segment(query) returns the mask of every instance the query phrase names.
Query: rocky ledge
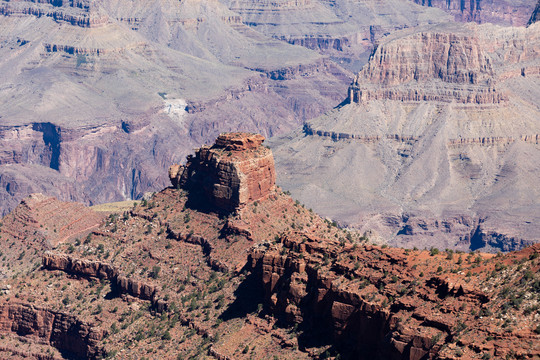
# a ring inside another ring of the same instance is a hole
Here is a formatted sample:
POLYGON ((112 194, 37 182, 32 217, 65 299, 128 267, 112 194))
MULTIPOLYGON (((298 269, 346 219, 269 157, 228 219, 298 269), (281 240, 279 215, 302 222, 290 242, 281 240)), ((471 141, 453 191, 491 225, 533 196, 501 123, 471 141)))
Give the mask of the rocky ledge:
POLYGON ((540 356, 538 345, 529 348, 529 341, 537 343, 539 336, 530 310, 521 310, 520 306, 529 300, 506 300, 511 284, 505 289, 496 289, 502 278, 519 287, 519 294, 510 298, 534 299, 536 286, 529 283, 531 276, 522 268, 538 269, 539 245, 505 257, 491 258, 486 256, 448 252, 441 254, 436 250, 421 252, 367 245, 349 244, 344 240, 326 241, 313 234, 292 232, 278 239, 276 244, 261 244, 251 253, 251 267, 264 288, 266 304, 273 314, 287 324, 310 330, 299 338, 299 346, 308 352, 310 343, 324 339, 340 349, 340 354, 348 358, 395 359, 445 359, 474 358, 483 353, 485 358, 535 358, 540 356), (513 323, 511 306, 518 314, 513 323), (511 321, 515 328, 508 328, 511 321))
MULTIPOLYGON (((99 343, 106 337, 107 332, 100 328, 79 320, 77 317, 61 312, 26 304, 0 304, 0 332, 5 333, 11 333, 30 338, 37 338, 37 340, 47 343, 64 352, 64 354, 70 358, 94 358, 101 357, 105 355, 99 343)), ((31 357, 38 358, 38 356, 32 356, 31 357)))

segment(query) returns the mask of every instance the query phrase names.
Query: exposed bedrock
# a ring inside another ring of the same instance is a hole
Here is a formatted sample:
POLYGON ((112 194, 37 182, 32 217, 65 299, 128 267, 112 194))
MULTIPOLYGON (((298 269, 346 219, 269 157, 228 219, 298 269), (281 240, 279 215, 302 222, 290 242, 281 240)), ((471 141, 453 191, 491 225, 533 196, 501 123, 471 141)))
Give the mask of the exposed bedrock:
MULTIPOLYGON (((287 324, 299 324, 300 329, 309 329, 309 338, 299 338, 299 347, 317 344, 331 343, 344 358, 365 359, 436 359, 444 349, 437 342, 441 339, 448 344, 459 335, 461 323, 479 324, 475 316, 463 315, 458 309, 469 307, 479 309, 489 305, 490 296, 462 279, 445 275, 434 275, 413 280, 412 275, 417 269, 409 267, 408 253, 401 250, 387 250, 369 246, 356 253, 353 248, 338 249, 306 234, 291 233, 281 238, 276 245, 261 245, 251 253, 250 262, 255 277, 264 286, 265 304, 272 313, 287 324), (408 292, 395 285, 396 281, 406 283, 412 280, 414 290, 408 292), (446 299, 453 304, 439 314, 434 309, 441 305, 441 299, 446 299), (393 302, 389 307, 386 300, 374 300, 379 294, 393 302)), ((520 335, 505 337, 507 347, 501 354, 522 341, 520 335)), ((475 338, 461 344, 465 347, 475 348, 475 338)), ((493 330, 483 326, 481 333, 488 333, 493 330)))
POLYGON ((66 274, 84 277, 92 277, 109 280, 113 289, 122 294, 123 293, 145 300, 150 300, 155 308, 159 311, 166 309, 167 305, 162 299, 159 299, 159 290, 157 286, 149 283, 122 275, 113 265, 107 263, 76 258, 63 254, 56 254, 48 252, 42 256, 42 264, 45 269, 50 270, 59 270, 65 272, 66 274))
POLYGON ((105 355, 105 351, 101 348, 100 344, 106 335, 106 331, 92 325, 79 320, 74 316, 60 312, 25 304, 8 303, 10 304, 0 304, 0 332, 5 333, 11 333, 31 339, 39 341, 43 341, 63 352, 69 358, 94 358, 105 355))
POLYGON ((174 187, 188 189, 191 203, 196 206, 202 206, 227 212, 233 211, 243 207, 248 203, 266 198, 275 189, 275 172, 272 152, 262 144, 264 139, 263 135, 244 133, 226 133, 219 136, 212 147, 205 146, 197 150, 194 156, 188 156, 186 165, 173 165, 169 170, 169 176, 174 187))
POLYGON ((468 104, 499 104, 507 100, 507 95, 496 89, 493 62, 482 44, 482 40, 477 36, 459 33, 425 31, 427 32, 417 32, 398 41, 390 41, 378 46, 371 56, 371 59, 355 79, 349 90, 348 101, 356 103, 382 99, 405 101, 453 102, 468 104))
POLYGON ((540 41, 537 23, 525 28, 504 28, 487 24, 471 24, 460 27, 450 24, 401 31, 388 36, 373 53, 369 62, 357 76, 349 89, 348 101, 321 117, 307 121, 302 128, 289 135, 271 139, 269 143, 276 157, 278 183, 307 205, 323 215, 367 232, 370 239, 400 246, 495 250, 515 250, 538 241, 538 188, 540 145, 539 65, 540 41))

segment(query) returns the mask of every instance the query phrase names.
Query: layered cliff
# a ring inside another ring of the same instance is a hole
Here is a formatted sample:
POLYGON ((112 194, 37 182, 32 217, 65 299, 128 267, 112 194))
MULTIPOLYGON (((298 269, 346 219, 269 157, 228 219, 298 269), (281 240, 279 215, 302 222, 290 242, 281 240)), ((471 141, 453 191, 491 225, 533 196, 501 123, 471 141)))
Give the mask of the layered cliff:
POLYGON ((270 150, 262 145, 264 137, 260 135, 241 133, 227 133, 219 136, 212 147, 203 147, 197 150, 194 156, 189 156, 185 166, 175 165, 169 169, 169 175, 173 186, 189 190, 191 201, 195 204, 207 206, 213 209, 220 209, 224 211, 233 211, 243 207, 248 203, 266 198, 275 188, 275 173, 273 156, 270 150))
MULTIPOLYGON (((478 257, 476 263, 485 262, 481 267, 471 266, 470 254, 464 262, 464 255, 448 252, 443 256, 432 253, 402 250, 327 241, 308 234, 290 233, 278 240, 277 244, 260 246, 251 253, 251 266, 264 287, 265 299, 272 313, 288 324, 293 324, 307 331, 299 339, 299 346, 303 347, 318 341, 331 343, 337 353, 346 358, 397 359, 474 358, 480 354, 503 358, 507 356, 539 357, 540 348, 535 345, 526 351, 528 341, 538 338, 534 331, 536 325, 529 311, 527 320, 521 317, 518 327, 523 331, 512 335, 499 328, 493 319, 512 315, 501 309, 508 291, 499 292, 490 286, 500 281, 499 269, 505 269, 510 260, 502 257, 497 262, 478 257), (485 274, 494 264, 496 269, 492 275, 484 278, 485 274), (470 278, 471 270, 477 275, 470 278), (490 285, 479 288, 488 281, 490 285), (489 280, 493 275, 498 280, 489 280)), ((521 260, 533 273, 538 265, 535 261, 539 250, 537 246, 513 257, 521 260)), ((526 282, 524 273, 510 275, 514 270, 509 269, 506 276, 526 282)), ((524 292, 535 293, 534 286, 524 292)))
POLYGON ((540 240, 537 235, 538 167, 533 159, 539 156, 539 56, 538 26, 534 24, 526 28, 505 28, 471 24, 462 27, 447 24, 419 29, 410 29, 391 35, 379 45, 349 88, 347 102, 319 118, 309 121, 295 133, 269 142, 276 156, 277 173, 285 174, 278 181, 307 204, 323 214, 365 231, 372 231, 372 237, 403 246, 429 247, 433 245, 458 249, 515 250, 540 240))
MULTIPOLYGON (((71 315, 49 309, 36 307, 26 304, 0 304, 0 332, 5 333, 10 332, 22 337, 34 338, 38 341, 44 342, 58 349, 68 358, 96 358, 105 355, 100 343, 106 336, 106 332, 102 329, 93 326, 79 320, 75 317, 71 315)), ((38 358, 46 354, 32 353, 20 353, 19 355, 32 358, 38 358)), ((18 354, 14 350, 12 356, 18 354)))

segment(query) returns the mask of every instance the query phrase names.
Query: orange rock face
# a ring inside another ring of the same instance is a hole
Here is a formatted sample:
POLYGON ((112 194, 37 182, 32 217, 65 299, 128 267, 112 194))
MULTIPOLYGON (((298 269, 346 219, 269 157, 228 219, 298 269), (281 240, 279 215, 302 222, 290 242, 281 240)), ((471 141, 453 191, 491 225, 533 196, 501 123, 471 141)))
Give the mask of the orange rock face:
POLYGON ((194 156, 188 156, 186 166, 174 165, 168 170, 172 185, 183 188, 190 192, 190 200, 193 205, 215 209, 228 212, 236 210, 251 202, 266 198, 275 187, 275 172, 273 156, 271 150, 263 146, 264 137, 258 134, 238 133, 227 133, 219 136, 212 147, 200 147, 194 156))

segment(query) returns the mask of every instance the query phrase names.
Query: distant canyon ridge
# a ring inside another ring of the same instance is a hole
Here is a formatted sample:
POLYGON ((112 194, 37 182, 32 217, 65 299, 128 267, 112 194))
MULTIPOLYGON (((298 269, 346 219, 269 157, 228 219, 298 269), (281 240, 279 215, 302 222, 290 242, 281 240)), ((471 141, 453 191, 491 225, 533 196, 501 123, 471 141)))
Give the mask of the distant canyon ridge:
POLYGON ((462 250, 506 251, 519 249, 540 241, 540 24, 536 23, 526 27, 501 27, 471 23, 466 25, 442 24, 400 31, 385 38, 349 87, 347 100, 340 106, 320 117, 309 121, 295 132, 273 139, 271 144, 276 156, 279 180, 293 195, 323 215, 340 220, 344 225, 362 229, 374 240, 406 247, 438 247, 462 250))

